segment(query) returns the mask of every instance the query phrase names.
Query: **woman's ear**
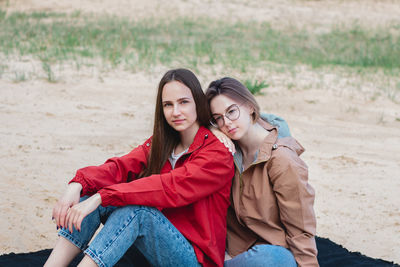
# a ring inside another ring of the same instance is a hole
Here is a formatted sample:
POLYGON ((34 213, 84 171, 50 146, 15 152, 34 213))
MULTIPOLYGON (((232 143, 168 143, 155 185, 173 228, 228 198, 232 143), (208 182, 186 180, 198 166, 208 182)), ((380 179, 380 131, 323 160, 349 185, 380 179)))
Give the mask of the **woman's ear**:
POLYGON ((249 114, 252 118, 254 124, 256 121, 256 113, 254 107, 250 106, 247 106, 247 107, 249 110, 249 114))
POLYGON ((253 124, 256 123, 256 118, 257 116, 255 111, 253 108, 253 112, 251 114, 253 120, 253 124))

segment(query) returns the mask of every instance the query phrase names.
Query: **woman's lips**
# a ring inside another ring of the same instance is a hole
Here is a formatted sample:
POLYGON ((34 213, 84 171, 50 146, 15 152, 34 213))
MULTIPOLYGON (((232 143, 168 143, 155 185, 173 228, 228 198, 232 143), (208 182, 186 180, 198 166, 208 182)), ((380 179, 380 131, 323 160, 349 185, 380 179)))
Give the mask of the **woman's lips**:
POLYGON ((230 134, 234 133, 235 131, 236 133, 237 128, 231 128, 233 129, 229 129, 228 132, 230 134))
POLYGON ((173 123, 178 124, 180 124, 184 122, 184 119, 180 119, 178 120, 173 120, 173 123))

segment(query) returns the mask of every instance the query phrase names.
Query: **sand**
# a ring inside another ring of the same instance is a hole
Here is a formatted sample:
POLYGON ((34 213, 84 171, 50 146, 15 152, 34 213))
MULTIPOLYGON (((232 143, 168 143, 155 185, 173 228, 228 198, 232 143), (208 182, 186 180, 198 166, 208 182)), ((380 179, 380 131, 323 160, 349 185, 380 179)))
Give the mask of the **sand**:
MULTIPOLYGON (((41 73, 40 63, 29 57, 6 61, 7 69, 0 78, 0 160, 0 214, 0 253, 35 251, 52 247, 56 238, 56 228, 51 219, 52 208, 77 169, 89 165, 98 165, 110 157, 123 155, 142 142, 151 134, 153 113, 157 83, 169 66, 156 66, 145 72, 131 73, 119 68, 111 70, 84 67, 78 71, 67 64, 54 70, 58 82, 50 84, 41 73), (37 74, 22 83, 13 81, 14 71, 22 69, 37 74)), ((400 83, 399 78, 386 76, 380 72, 361 75, 339 68, 314 69, 299 65, 288 71, 279 71, 275 68, 254 70, 254 77, 268 81, 270 85, 257 99, 263 111, 277 114, 285 118, 289 124, 293 135, 307 149, 302 157, 309 167, 309 179, 316 192, 315 210, 318 222, 317 235, 331 239, 352 251, 358 251, 366 255, 400 263, 400 100, 395 87, 400 83)), ((8 2, 0 0, 0 7, 8 11, 45 11, 68 12, 79 10, 84 13, 130 16, 138 19, 151 16, 186 15, 217 17, 229 20, 256 20, 269 22, 275 27, 293 25, 323 30, 337 24, 346 25, 356 22, 374 27, 399 22, 400 6, 396 1, 249 1, 245 4, 240 1, 167 1, 110 1, 85 1, 16 0, 8 2)), ((227 75, 241 79, 241 73, 226 73, 222 67, 200 66, 196 73, 205 88, 212 79, 227 75)))

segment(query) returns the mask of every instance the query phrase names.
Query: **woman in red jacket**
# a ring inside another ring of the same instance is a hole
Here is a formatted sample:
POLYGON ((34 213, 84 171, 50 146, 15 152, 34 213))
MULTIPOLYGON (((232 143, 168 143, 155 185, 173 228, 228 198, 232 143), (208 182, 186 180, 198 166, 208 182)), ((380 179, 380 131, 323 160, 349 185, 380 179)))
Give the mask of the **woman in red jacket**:
POLYGON ((230 186, 234 171, 232 156, 207 128, 209 116, 206 108, 207 102, 198 79, 191 71, 184 69, 175 69, 167 72, 160 81, 158 89, 153 136, 125 156, 109 159, 103 165, 86 167, 78 170, 65 192, 53 209, 53 214, 57 227, 61 227, 60 236, 45 266, 66 266, 83 249, 85 254, 79 266, 113 266, 133 244, 153 266, 222 266, 225 248, 226 226, 226 214, 229 203, 230 186), (106 218, 107 220, 98 235, 88 244, 98 227, 106 218))

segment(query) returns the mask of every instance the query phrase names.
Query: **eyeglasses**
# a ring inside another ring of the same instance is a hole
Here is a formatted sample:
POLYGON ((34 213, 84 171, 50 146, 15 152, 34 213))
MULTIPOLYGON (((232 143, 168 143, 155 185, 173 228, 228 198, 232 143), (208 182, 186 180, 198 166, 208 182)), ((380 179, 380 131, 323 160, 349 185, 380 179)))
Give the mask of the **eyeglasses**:
POLYGON ((224 117, 225 117, 232 121, 237 120, 240 116, 240 110, 238 105, 234 104, 227 109, 227 110, 225 114, 214 114, 210 120, 211 125, 212 125, 217 128, 221 128, 225 125, 225 121, 224 117))

